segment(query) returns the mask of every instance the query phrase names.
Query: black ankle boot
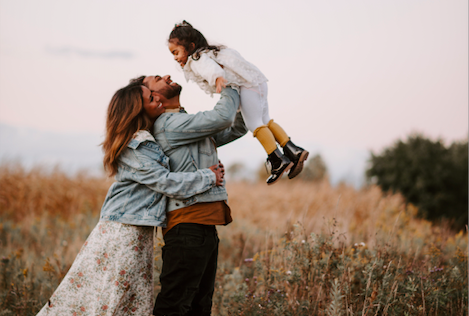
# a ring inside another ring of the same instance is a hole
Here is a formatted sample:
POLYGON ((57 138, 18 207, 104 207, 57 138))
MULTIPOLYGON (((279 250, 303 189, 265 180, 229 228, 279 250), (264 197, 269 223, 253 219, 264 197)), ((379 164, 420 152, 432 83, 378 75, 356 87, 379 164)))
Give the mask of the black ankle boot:
POLYGON ((280 179, 283 173, 289 170, 293 165, 293 164, 284 154, 283 155, 279 149, 276 149, 275 151, 268 155, 267 161, 271 164, 271 175, 267 180, 267 184, 270 185, 274 184, 276 181, 280 179))
POLYGON ((285 156, 289 158, 293 163, 293 165, 288 175, 288 178, 291 179, 298 175, 302 170, 303 169, 304 161, 308 158, 309 152, 300 147, 299 147, 295 145, 290 141, 288 141, 286 145, 283 148, 283 149, 285 156))

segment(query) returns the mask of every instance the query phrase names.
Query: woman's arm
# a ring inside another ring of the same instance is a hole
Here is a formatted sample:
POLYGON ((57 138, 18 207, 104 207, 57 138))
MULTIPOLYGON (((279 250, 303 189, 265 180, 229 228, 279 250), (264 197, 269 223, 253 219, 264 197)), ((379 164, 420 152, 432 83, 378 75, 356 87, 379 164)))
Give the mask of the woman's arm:
POLYGON ((151 189, 172 198, 181 199, 185 199, 204 192, 217 185, 217 175, 209 169, 201 169, 194 172, 171 172, 159 164, 156 164, 149 169, 143 169, 138 171, 140 180, 138 182, 145 185, 151 189))
POLYGON ((163 194, 171 198, 184 199, 204 192, 215 186, 223 184, 223 170, 215 166, 205 169, 201 169, 194 172, 171 172, 152 157, 150 157, 138 148, 133 151, 139 163, 139 168, 131 168, 131 171, 122 173, 127 179, 119 179, 120 181, 125 180, 131 180, 141 184, 145 185, 152 190, 163 194))

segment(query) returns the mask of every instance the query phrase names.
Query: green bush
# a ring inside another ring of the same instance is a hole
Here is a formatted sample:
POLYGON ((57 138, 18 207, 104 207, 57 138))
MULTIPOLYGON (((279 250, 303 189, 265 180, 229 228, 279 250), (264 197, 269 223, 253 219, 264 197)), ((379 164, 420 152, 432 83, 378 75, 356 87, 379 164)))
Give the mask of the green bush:
POLYGON ((386 149, 379 155, 371 154, 371 166, 367 171, 367 178, 376 180, 377 184, 385 191, 400 192, 408 202, 413 204, 419 208, 419 216, 433 221, 443 219, 448 220, 454 228, 462 229, 467 224, 468 216, 468 142, 456 142, 447 147, 439 140, 433 141, 417 134, 408 137, 406 142, 399 140, 392 146, 386 149))

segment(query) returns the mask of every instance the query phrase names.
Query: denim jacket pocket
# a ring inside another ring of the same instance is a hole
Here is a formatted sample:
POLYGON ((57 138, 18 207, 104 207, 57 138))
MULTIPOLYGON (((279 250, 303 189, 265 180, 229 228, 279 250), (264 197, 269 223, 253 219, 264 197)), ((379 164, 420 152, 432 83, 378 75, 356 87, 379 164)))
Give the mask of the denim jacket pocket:
POLYGON ((213 141, 210 137, 205 138, 205 139, 198 142, 198 149, 199 153, 208 156, 212 156, 216 151, 213 141))
POLYGON ((155 193, 154 195, 154 199, 151 204, 148 205, 146 211, 147 215, 150 216, 154 217, 159 218, 165 217, 165 212, 166 212, 165 208, 166 204, 163 200, 167 200, 167 197, 160 193, 155 193))
POLYGON ((117 182, 114 182, 109 189, 101 211, 101 215, 102 219, 117 220, 121 218, 125 212, 125 208, 128 204, 131 197, 131 191, 123 189, 128 186, 128 183, 118 182, 118 179, 117 182))

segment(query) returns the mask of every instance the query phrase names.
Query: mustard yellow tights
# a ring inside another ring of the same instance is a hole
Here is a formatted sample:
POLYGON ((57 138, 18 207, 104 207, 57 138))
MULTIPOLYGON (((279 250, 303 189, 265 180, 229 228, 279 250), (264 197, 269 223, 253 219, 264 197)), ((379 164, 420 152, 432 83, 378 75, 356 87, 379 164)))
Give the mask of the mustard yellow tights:
POLYGON ((290 139, 286 133, 281 126, 280 126, 271 119, 268 124, 260 126, 253 131, 253 136, 257 138, 264 148, 268 155, 277 149, 277 141, 283 148, 290 139))

